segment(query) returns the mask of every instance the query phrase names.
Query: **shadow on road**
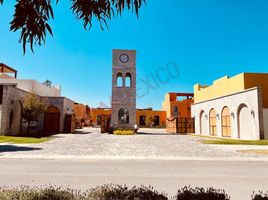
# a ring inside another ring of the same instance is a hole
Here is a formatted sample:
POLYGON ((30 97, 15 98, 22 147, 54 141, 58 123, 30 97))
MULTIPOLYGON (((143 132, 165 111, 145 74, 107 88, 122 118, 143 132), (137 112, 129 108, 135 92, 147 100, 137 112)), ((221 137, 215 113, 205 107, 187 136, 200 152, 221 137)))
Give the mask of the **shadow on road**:
POLYGON ((150 132, 137 132, 137 135, 153 135, 168 136, 179 136, 183 134, 171 133, 160 133, 154 132, 156 133, 150 132))
POLYGON ((0 153, 7 152, 12 152, 25 151, 29 151, 42 150, 42 148, 27 147, 12 145, 0 145, 0 153))
POLYGON ((86 131, 82 129, 80 130, 76 130, 74 134, 83 134, 81 135, 87 134, 91 134, 93 132, 86 131))

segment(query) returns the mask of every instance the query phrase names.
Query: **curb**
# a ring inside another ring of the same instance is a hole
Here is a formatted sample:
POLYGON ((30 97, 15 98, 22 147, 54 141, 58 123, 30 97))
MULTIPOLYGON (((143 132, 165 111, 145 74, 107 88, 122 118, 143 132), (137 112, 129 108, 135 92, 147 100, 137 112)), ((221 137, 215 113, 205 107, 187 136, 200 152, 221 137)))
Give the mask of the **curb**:
POLYGON ((0 155, 0 159, 33 159, 54 160, 119 160, 117 161, 124 160, 151 160, 172 161, 242 161, 246 162, 249 161, 260 162, 260 161, 264 162, 268 162, 268 157, 185 157, 163 156, 112 156, 106 155, 108 156, 96 155, 88 156, 84 155, 78 156, 80 155, 0 155))

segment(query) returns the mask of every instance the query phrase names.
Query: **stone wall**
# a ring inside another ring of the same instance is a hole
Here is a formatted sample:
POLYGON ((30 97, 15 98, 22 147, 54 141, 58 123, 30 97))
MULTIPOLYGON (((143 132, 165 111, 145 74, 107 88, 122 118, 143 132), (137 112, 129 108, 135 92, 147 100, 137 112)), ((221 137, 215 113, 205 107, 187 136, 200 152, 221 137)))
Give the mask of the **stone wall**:
POLYGON ((2 105, 0 105, 0 109, 1 117, 0 122, 1 120, 0 127, 0 135, 19 135, 25 125, 23 125, 22 120, 21 114, 22 110, 22 101, 25 96, 29 94, 28 92, 21 90, 17 88, 16 89, 14 85, 4 85, 3 88, 3 94, 2 105))
POLYGON ((136 51, 134 50, 113 50, 113 55, 112 78, 112 110, 111 125, 115 128, 120 126, 121 127, 129 126, 133 128, 136 123, 136 51), (129 123, 123 125, 118 123, 118 114, 120 109, 124 107, 128 109, 129 113, 129 123), (122 87, 117 86, 117 78, 118 72, 122 74, 123 83, 122 87), (125 80, 128 74, 132 75, 131 76, 131 86, 129 87, 125 87, 125 80), (129 60, 125 63, 120 61, 120 57, 122 54, 126 54, 128 56, 129 60))
MULTIPOLYGON (((22 109, 23 107, 22 102, 24 97, 30 93, 17 88, 15 85, 3 85, 3 94, 2 103, 0 106, 0 135, 18 135, 21 133, 25 133, 28 125, 25 120, 22 119, 22 109)), ((73 105, 74 102, 64 97, 41 97, 37 95, 37 98, 43 98, 47 99, 48 105, 52 105, 57 107, 61 110, 60 121, 60 132, 64 132, 64 123, 66 114, 74 114, 73 105)), ((38 132, 42 132, 44 127, 44 114, 41 114, 39 117, 36 130, 34 130, 38 132)))

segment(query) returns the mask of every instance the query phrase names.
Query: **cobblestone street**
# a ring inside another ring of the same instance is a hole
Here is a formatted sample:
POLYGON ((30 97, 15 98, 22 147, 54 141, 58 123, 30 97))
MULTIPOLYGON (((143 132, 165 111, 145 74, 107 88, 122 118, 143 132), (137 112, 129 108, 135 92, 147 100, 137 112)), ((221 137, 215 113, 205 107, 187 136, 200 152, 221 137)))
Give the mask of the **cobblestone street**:
MULTIPOLYGON (((248 154, 244 154, 236 152, 239 147, 225 147, 220 145, 216 146, 202 144, 199 140, 203 138, 187 135, 174 135, 166 134, 164 129, 141 129, 138 134, 130 136, 121 136, 105 134, 100 133, 99 129, 93 128, 85 128, 74 134, 65 134, 55 135, 53 139, 47 142, 38 144, 22 144, 18 145, 12 144, 0 144, 0 156, 36 156, 40 155, 45 156, 105 156, 126 156, 155 158, 160 157, 209 157, 213 158, 232 157, 257 157, 257 155, 248 154)), ((241 147, 242 148, 246 148, 245 146, 241 147)))

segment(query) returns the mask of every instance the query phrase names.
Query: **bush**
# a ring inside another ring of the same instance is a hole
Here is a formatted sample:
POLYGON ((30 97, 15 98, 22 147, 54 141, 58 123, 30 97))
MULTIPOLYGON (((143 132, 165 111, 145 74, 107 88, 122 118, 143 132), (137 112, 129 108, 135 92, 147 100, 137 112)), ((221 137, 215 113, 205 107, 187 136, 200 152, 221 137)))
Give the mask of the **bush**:
POLYGON ((159 193, 156 191, 151 187, 137 187, 129 188, 125 186, 113 185, 103 185, 105 186, 98 187, 89 191, 88 200, 168 200, 167 195, 162 193, 159 193))
POLYGON ((264 194, 263 192, 260 192, 257 194, 254 192, 252 196, 252 200, 268 200, 268 194, 264 194))
POLYGON ((51 186, 47 188, 33 188, 25 186, 19 186, 21 187, 13 188, 14 189, 6 188, 0 188, 0 200, 80 200, 84 199, 84 197, 80 192, 75 190, 67 189, 56 188, 51 186))
POLYGON ((129 129, 117 129, 113 131, 113 134, 116 135, 134 135, 135 134, 135 130, 129 129))
POLYGON ((198 187, 194 189, 190 187, 184 187, 178 191, 177 196, 174 198, 177 200, 230 200, 230 197, 226 194, 224 190, 217 190, 213 188, 209 188, 205 190, 204 188, 198 188, 198 187))
MULTIPOLYGON (((25 186, 21 186, 13 188, 0 187, 0 200, 168 200, 167 194, 157 192, 151 187, 143 187, 145 186, 128 188, 127 186, 123 186, 110 184, 111 185, 106 185, 97 187, 86 191, 87 192, 82 193, 78 190, 68 189, 63 189, 60 187, 54 187, 52 186, 44 188, 31 187, 25 186)), ((180 189, 177 194, 173 199, 178 200, 230 200, 230 197, 222 190, 211 188, 206 189, 202 188, 197 188, 185 187, 180 189)), ((256 193, 254 192, 252 196, 252 200, 268 200, 268 194, 264 194, 263 192, 256 193)))
POLYGON ((56 188, 51 186, 47 188, 33 188, 25 186, 21 186, 13 189, 7 188, 0 188, 0 200, 169 200, 165 194, 161 194, 156 191, 154 191, 152 187, 137 187, 129 188, 125 186, 113 185, 105 185, 103 186, 94 188, 82 194, 79 190, 66 189, 56 188))

